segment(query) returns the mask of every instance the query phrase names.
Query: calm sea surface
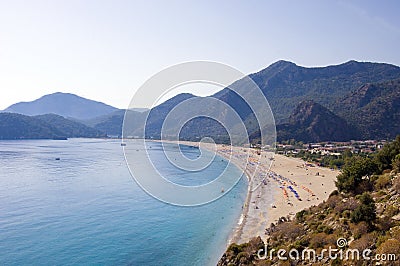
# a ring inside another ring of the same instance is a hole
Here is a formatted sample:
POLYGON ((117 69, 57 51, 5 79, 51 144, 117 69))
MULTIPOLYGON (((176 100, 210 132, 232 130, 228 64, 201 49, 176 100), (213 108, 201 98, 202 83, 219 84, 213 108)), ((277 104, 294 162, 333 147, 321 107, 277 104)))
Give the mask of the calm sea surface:
MULTIPOLYGON (((67 141, 38 140, 14 141, 0 141, 0 265, 208 265, 215 265, 225 249, 229 235, 238 221, 246 195, 247 181, 243 177, 227 195, 212 203, 198 207, 177 207, 160 202, 142 191, 129 174, 119 140, 71 139, 67 141)), ((206 172, 185 172, 160 159, 157 163, 175 181, 184 180, 184 184, 198 183, 201 178, 209 179, 213 175, 217 176, 227 165, 226 161, 217 156, 206 172)), ((153 142, 149 151, 155 159, 165 157, 157 155, 162 153, 161 144, 153 142)), ((181 150, 189 158, 198 156, 199 149, 182 146, 181 150)), ((240 170, 232 167, 226 170, 236 174, 240 170)))

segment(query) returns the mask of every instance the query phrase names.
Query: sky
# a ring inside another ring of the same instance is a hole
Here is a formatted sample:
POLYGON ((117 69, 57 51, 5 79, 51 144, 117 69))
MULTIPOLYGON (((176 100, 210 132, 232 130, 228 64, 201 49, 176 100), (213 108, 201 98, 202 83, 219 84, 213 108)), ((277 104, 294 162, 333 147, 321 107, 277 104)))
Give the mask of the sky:
MULTIPOLYGON (((343 63, 349 60, 380 62, 400 65, 399 45, 400 41, 400 1, 392 1, 239 1, 231 0, 213 1, 209 0, 199 1, 133 1, 70 0, 36 1, 0 0, 0 111, 17 102, 34 100, 46 94, 57 92, 67 92, 126 109, 135 91, 150 77, 165 68, 183 62, 198 60, 208 60, 227 64, 247 74, 256 72, 281 59, 291 61, 302 66, 324 66, 343 63)), ((197 89, 188 87, 183 90, 204 96, 212 94, 218 87, 197 89)))

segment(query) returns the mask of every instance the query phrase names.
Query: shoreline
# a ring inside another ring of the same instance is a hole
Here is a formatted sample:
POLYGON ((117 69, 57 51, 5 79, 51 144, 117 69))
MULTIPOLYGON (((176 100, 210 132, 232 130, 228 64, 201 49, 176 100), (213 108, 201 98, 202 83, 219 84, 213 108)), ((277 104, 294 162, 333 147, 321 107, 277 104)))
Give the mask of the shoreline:
MULTIPOLYGON (((254 159, 257 155, 255 149, 220 144, 210 145, 203 143, 202 147, 212 152, 233 163, 246 177, 248 182, 246 198, 244 202, 243 209, 236 223, 236 226, 228 237, 225 249, 232 243, 242 244, 249 241, 255 237, 260 236, 265 243, 268 238, 266 230, 271 223, 277 223, 279 219, 283 217, 292 219, 298 211, 317 205, 327 199, 332 191, 336 190, 335 181, 339 171, 317 166, 306 162, 298 158, 288 157, 274 153, 272 156, 261 156, 258 166, 250 165, 244 158, 250 153, 250 161, 254 162, 254 159), (256 183, 260 182, 254 189, 253 188, 256 183), (232 151, 232 156, 230 157, 230 151, 232 151), (255 169, 254 173, 249 171, 255 169)), ((179 141, 180 145, 199 147, 199 142, 179 141)), ((177 144, 176 141, 163 141, 177 144)))
MULTIPOLYGON (((210 146, 203 143, 202 147, 212 152, 215 151, 218 155, 227 160, 232 162, 237 168, 241 170, 246 177, 248 182, 247 193, 243 208, 235 227, 227 240, 227 247, 232 243, 242 244, 249 241, 254 237, 260 236, 264 242, 268 239, 266 232, 271 223, 277 223, 281 217, 289 218, 293 218, 296 213, 313 205, 317 205, 328 198, 331 192, 336 189, 334 182, 339 171, 313 165, 306 162, 298 158, 288 157, 276 154, 272 156, 259 156, 260 159, 258 168, 244 159, 249 153, 251 162, 257 155, 255 149, 218 144, 210 146), (230 151, 232 151, 232 156, 230 157, 230 151), (258 185, 253 189, 255 184, 258 185)), ((179 141, 179 144, 198 147, 200 142, 179 141)))

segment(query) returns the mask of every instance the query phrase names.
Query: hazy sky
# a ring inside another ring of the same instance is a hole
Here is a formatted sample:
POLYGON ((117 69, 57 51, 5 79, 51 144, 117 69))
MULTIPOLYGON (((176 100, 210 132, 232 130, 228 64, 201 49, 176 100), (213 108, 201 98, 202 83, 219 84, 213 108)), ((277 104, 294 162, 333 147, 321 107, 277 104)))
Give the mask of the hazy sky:
MULTIPOLYGON (((187 61, 198 60, 210 60, 228 64, 246 73, 256 72, 281 58, 303 66, 323 66, 342 63, 351 59, 362 61, 384 62, 400 65, 400 1, 214 1, 101 1, 97 0, 63 1, 0 1, 0 110, 18 101, 29 101, 49 93, 60 91, 73 93, 122 108, 126 108, 136 88, 157 72, 168 66, 187 61)), ((203 95, 211 93, 205 89, 203 95)))

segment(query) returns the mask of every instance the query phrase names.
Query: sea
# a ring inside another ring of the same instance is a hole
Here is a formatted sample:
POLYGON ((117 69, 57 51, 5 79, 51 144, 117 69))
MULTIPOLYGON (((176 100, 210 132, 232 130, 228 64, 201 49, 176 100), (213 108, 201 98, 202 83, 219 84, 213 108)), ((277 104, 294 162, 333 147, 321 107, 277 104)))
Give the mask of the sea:
MULTIPOLYGON (((247 191, 247 181, 244 175, 239 181, 226 195, 215 201, 204 205, 193 207, 181 207, 162 202, 145 193, 132 177, 127 166, 120 140, 84 139, 70 139, 65 141, 61 140, 26 140, 0 141, 0 265, 203 265, 215 265, 225 250, 229 239, 239 220, 247 191)), ((161 143, 153 142, 149 150, 158 165, 175 181, 185 180, 185 184, 196 183, 202 178, 208 179, 226 168, 234 175, 241 171, 234 166, 229 166, 226 160, 216 155, 206 175, 201 172, 185 172, 168 163, 159 154, 163 153, 161 143)), ((199 156, 199 149, 188 146, 180 146, 181 152, 189 158, 199 156)), ((171 153, 180 151, 171 148, 171 153)))

